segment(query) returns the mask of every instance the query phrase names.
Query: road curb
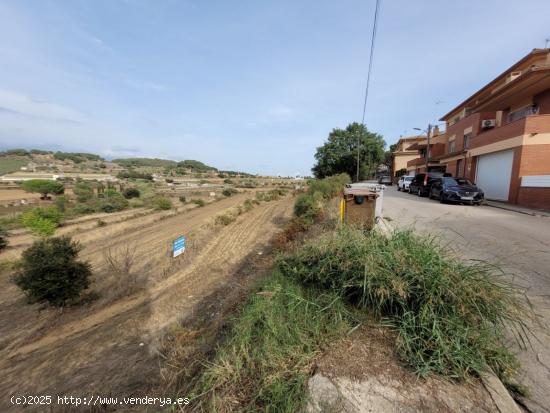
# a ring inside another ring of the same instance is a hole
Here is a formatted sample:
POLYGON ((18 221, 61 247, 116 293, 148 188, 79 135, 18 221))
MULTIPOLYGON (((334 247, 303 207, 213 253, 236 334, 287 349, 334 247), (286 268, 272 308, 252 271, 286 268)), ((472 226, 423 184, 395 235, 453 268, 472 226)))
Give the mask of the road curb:
POLYGON ((550 217, 550 214, 542 211, 534 211, 522 210, 502 205, 500 205, 489 203, 485 203, 482 205, 490 207, 504 210, 518 213, 531 216, 545 217, 546 218, 550 217))

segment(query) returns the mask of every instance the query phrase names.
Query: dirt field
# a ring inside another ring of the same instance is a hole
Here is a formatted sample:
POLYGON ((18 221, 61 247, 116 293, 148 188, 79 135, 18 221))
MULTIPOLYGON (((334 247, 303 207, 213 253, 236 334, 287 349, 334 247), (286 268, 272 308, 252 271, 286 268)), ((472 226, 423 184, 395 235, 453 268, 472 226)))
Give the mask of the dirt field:
MULTIPOLYGON (((204 314, 195 313, 198 304, 205 296, 224 287, 231 291, 231 274, 243 265, 243 260, 251 254, 261 254, 279 227, 292 215, 292 201, 290 197, 262 204, 238 217, 236 221, 224 227, 212 225, 214 216, 223 210, 242 203, 251 194, 240 194, 203 207, 181 212, 149 212, 136 210, 109 216, 110 222, 104 227, 97 227, 96 220, 73 223, 59 231, 74 234, 84 247, 80 257, 92 263, 95 278, 92 288, 100 297, 86 304, 61 311, 38 305, 27 305, 20 291, 10 282, 7 270, 0 272, 0 374, 0 411, 15 411, 7 402, 11 394, 100 395, 126 396, 144 393, 158 382, 159 372, 158 351, 164 331, 183 318, 195 317, 204 318, 204 314), (121 252, 128 246, 136 253, 132 272, 138 280, 138 288, 128 295, 114 296, 113 277, 105 263, 104 251, 121 252), (174 260, 170 258, 171 240, 182 234, 189 236, 189 244, 184 256, 174 260)), ((33 240, 31 235, 23 233, 10 239, 15 247, 0 255, 0 260, 15 258, 33 240)))

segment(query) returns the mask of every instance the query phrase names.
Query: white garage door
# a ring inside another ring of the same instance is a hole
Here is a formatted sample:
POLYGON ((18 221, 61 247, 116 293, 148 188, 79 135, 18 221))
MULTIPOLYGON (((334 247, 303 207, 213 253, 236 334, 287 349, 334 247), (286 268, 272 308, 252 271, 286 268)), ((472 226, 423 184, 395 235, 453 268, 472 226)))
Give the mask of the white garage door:
POLYGON ((500 152, 484 155, 478 157, 477 169, 476 176, 477 174, 476 184, 484 191, 486 199, 500 200, 507 201, 508 199, 514 151, 509 150, 500 152))

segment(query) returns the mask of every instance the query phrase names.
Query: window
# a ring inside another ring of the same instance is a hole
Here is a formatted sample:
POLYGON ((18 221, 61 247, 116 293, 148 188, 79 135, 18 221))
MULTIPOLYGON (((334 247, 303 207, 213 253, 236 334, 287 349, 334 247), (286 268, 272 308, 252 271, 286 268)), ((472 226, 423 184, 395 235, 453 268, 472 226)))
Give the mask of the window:
POLYGON ((457 162, 457 173, 456 173, 459 177, 464 175, 463 166, 463 160, 461 159, 460 158, 457 162))
POLYGON ((455 151, 455 142, 454 140, 450 142, 449 143, 449 153, 454 153, 455 151))
POLYGON ((464 135, 464 149, 468 149, 469 147, 472 136, 472 133, 468 133, 464 135))

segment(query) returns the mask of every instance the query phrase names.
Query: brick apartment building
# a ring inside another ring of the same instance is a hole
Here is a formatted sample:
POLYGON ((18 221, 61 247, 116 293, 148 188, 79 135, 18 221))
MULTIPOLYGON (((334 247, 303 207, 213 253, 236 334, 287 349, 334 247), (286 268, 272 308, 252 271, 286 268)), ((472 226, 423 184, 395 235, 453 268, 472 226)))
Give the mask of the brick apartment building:
MULTIPOLYGON (((484 191, 488 199, 500 200, 533 208, 550 209, 550 49, 535 49, 530 53, 441 118, 446 124, 446 133, 431 140, 430 170, 443 170, 455 176, 464 176, 477 183, 484 191)), ((408 163, 422 162, 421 158, 408 163)))
POLYGON ((430 132, 430 147, 428 152, 427 147, 427 137, 423 136, 408 148, 409 151, 416 151, 418 155, 414 158, 409 160, 406 165, 407 175, 412 175, 426 171, 426 158, 429 152, 428 171, 445 171, 445 165, 440 164, 439 157, 445 154, 446 142, 446 136, 444 132, 440 132, 437 126, 430 132))
POLYGON ((419 154, 419 149, 409 149, 414 145, 421 142, 425 142, 426 138, 423 136, 410 136, 408 137, 401 137, 397 143, 395 149, 392 153, 392 157, 391 176, 395 179, 397 172, 403 169, 407 169, 407 163, 413 159, 418 158, 419 154))

